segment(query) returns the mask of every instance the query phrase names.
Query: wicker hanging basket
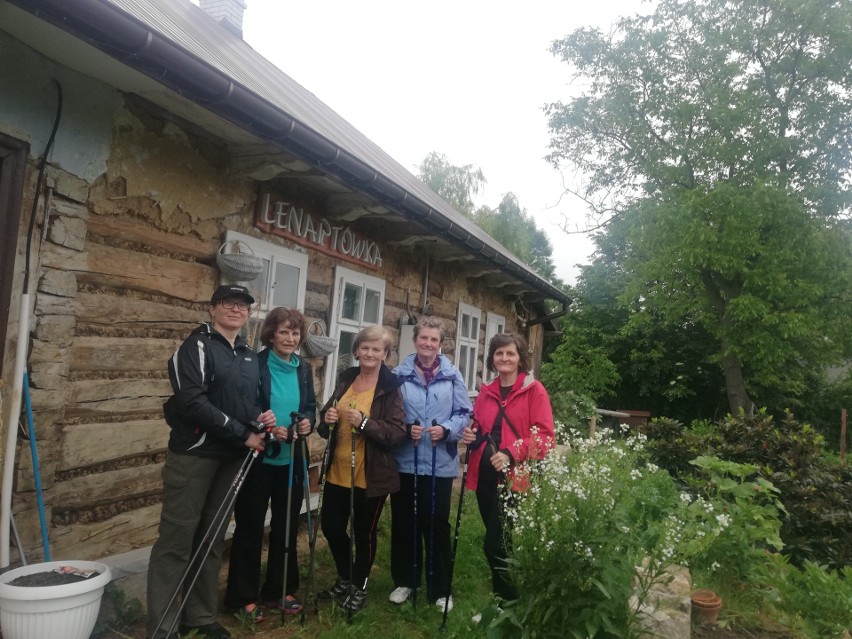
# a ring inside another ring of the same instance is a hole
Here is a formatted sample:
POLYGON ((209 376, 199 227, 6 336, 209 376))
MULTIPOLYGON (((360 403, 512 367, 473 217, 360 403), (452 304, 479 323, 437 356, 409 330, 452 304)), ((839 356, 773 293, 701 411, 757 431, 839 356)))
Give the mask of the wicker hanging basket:
POLYGON ((220 271, 227 279, 239 282, 253 281, 264 269, 264 263, 263 259, 254 255, 251 248, 244 242, 237 240, 232 240, 223 243, 217 252, 216 261, 220 271), (225 249, 231 249, 228 253, 225 249))
POLYGON ((337 347, 337 340, 325 335, 325 331, 322 323, 314 319, 308 327, 307 335, 302 345, 302 350, 306 356, 314 358, 324 358, 330 355, 337 347), (314 332, 316 326, 316 332, 314 332))

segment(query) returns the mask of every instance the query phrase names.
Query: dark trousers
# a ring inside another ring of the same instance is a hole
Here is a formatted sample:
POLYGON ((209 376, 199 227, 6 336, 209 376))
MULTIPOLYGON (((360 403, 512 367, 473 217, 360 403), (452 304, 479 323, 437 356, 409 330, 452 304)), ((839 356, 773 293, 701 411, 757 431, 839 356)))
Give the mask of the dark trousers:
MULTIPOLYGON (((191 567, 183 591, 186 603, 180 622, 193 627, 215 623, 218 605, 218 577, 223 547, 222 542, 227 526, 222 525, 217 535, 213 536, 215 516, 228 497, 230 488, 243 460, 239 458, 223 459, 208 458, 179 454, 169 450, 163 470, 163 497, 158 539, 151 551, 147 581, 148 637, 154 637, 153 633, 193 554, 200 547, 206 533, 210 530, 213 543, 206 560, 191 567), (197 573, 197 582, 187 594, 188 585, 197 573)), ((178 608, 179 596, 157 635, 157 639, 165 636, 178 608)), ((231 514, 226 510, 218 515, 226 520, 231 514)), ((206 542, 199 557, 204 553, 206 542)))
MULTIPOLYGON (((348 530, 350 515, 350 489, 326 482, 324 492, 321 519, 321 527, 333 557, 339 577, 348 580, 350 576, 350 538, 348 530)), ((352 581, 357 588, 364 588, 375 558, 377 543, 377 527, 387 495, 376 497, 366 497, 366 489, 354 488, 354 525, 355 547, 354 569, 352 581)))
POLYGON ((419 587, 422 573, 427 574, 427 598, 431 601, 450 595, 451 531, 449 520, 453 481, 452 477, 436 477, 434 519, 432 517, 432 488, 430 475, 419 475, 417 479, 417 539, 415 543, 414 508, 414 474, 400 473, 401 490, 391 496, 392 520, 391 551, 391 574, 396 587, 404 586, 410 588, 419 587), (434 521, 434 557, 432 551, 432 525, 434 521), (429 580, 430 566, 434 572, 429 580), (423 550, 425 546, 425 562, 423 550))
POLYGON ((501 598, 507 600, 514 600, 519 597, 508 573, 506 560, 511 550, 511 529, 507 527, 509 523, 505 516, 501 493, 503 486, 500 476, 492 467, 489 455, 483 454, 480 465, 476 494, 479 510, 485 526, 483 549, 491 571, 493 592, 501 598))
POLYGON ((235 508, 236 525, 231 548, 228 579, 224 603, 226 607, 237 608, 257 601, 261 569, 261 560, 266 512, 271 502, 271 515, 266 575, 265 581, 260 589, 260 601, 279 600, 285 594, 292 595, 299 589, 299 569, 296 550, 300 511, 304 497, 304 470, 298 462, 294 468, 290 515, 290 537, 286 589, 284 594, 284 572, 286 538, 288 479, 289 465, 281 466, 257 463, 252 469, 239 495, 235 508))

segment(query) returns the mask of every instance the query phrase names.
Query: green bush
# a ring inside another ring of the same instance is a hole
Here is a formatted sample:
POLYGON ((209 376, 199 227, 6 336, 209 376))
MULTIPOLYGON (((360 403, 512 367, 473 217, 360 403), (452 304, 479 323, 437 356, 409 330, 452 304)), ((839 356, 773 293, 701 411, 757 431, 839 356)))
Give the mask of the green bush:
POLYGON ((763 478, 770 480, 777 489, 786 513, 782 521, 781 537, 785 546, 784 552, 799 566, 807 559, 834 567, 852 566, 852 544, 848 543, 849 530, 852 525, 852 471, 841 467, 826 454, 824 438, 808 424, 801 424, 789 412, 777 420, 763 410, 754 415, 727 416, 711 427, 702 421, 687 428, 675 420, 657 419, 646 427, 649 440, 649 450, 655 462, 684 481, 695 478, 695 471, 689 467, 688 460, 700 454, 712 454, 729 461, 755 465, 763 478))
POLYGON ((532 469, 533 484, 527 492, 510 497, 508 515, 513 523, 513 553, 508 567, 520 594, 519 600, 505 603, 503 612, 490 622, 488 637, 614 638, 639 636, 635 616, 630 604, 636 567, 650 558, 651 573, 641 586, 647 589, 668 563, 688 563, 691 557, 707 551, 729 523, 728 519, 720 516, 722 505, 681 494, 670 475, 646 460, 643 435, 635 434, 617 440, 604 428, 591 441, 575 430, 567 435, 570 454, 554 452, 532 469))

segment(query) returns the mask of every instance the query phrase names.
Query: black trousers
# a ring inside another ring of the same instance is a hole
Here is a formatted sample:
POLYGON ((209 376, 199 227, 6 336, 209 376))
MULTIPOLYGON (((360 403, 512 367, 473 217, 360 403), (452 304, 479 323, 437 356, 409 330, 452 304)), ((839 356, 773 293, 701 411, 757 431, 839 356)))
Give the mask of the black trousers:
POLYGON ((419 475, 417 479, 417 537, 415 541, 414 510, 414 474, 400 473, 401 490, 391 496, 392 521, 391 550, 391 574, 396 587, 404 586, 409 588, 420 587, 421 575, 426 574, 427 598, 431 601, 450 595, 451 531, 449 520, 454 477, 436 477, 434 520, 432 515, 432 488, 430 475, 419 475), (432 525, 434 521, 434 556, 432 552, 432 525))
MULTIPOLYGON (((348 580, 350 576, 350 538, 348 528, 350 516, 350 489, 326 482, 324 490, 321 518, 321 528, 330 548, 339 577, 348 580)), ((365 489, 354 488, 354 525, 355 547, 354 568, 352 581, 357 588, 364 588, 375 558, 377 543, 377 527, 387 496, 367 497, 365 489)))
POLYGON ((489 455, 483 454, 481 459, 476 493, 479 510, 485 526, 483 549, 491 571, 493 592, 501 598, 507 600, 514 600, 518 598, 517 591, 508 574, 506 560, 511 550, 511 529, 505 515, 501 494, 503 486, 500 476, 492 467, 489 455))
POLYGON ((300 512, 304 497, 304 469, 297 463, 294 468, 290 515, 290 536, 286 594, 284 588, 285 540, 289 464, 281 467, 257 462, 252 468, 238 497, 235 507, 236 526, 232 542, 227 585, 224 603, 226 607, 235 608, 257 601, 260 577, 265 518, 267 508, 271 502, 271 516, 267 562, 266 577, 260 591, 260 601, 281 599, 284 594, 293 595, 299 589, 299 570, 296 549, 300 512))

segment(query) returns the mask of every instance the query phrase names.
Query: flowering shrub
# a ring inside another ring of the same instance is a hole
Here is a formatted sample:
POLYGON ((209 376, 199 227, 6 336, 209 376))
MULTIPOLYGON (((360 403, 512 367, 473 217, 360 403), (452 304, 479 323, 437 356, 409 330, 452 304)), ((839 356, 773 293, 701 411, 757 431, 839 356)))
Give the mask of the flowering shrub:
MULTIPOLYGON (((516 602, 506 602, 503 612, 491 624, 488 637, 629 637, 638 635, 634 613, 629 606, 637 566, 650 556, 652 566, 662 567, 664 563, 687 563, 690 558, 706 552, 731 521, 718 507, 703 498, 682 495, 668 473, 648 462, 644 451, 645 439, 642 434, 630 434, 619 440, 604 428, 594 438, 586 439, 576 431, 567 432, 568 455, 553 451, 534 466, 528 491, 506 497, 506 511, 513 529, 513 549, 509 569, 521 596, 516 602)), ((642 584, 649 588, 654 575, 642 584)))

